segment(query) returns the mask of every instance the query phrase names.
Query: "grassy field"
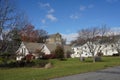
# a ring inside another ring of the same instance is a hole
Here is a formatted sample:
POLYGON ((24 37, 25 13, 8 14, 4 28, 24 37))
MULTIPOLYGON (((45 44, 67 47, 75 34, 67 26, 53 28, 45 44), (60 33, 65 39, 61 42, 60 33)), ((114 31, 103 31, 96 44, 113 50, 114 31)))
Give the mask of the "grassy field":
POLYGON ((101 62, 92 63, 91 59, 92 60, 93 59, 87 58, 85 62, 80 62, 78 58, 74 59, 68 59, 67 61, 51 60, 50 60, 54 65, 54 67, 50 69, 36 68, 8 68, 10 69, 2 68, 0 70, 0 80, 47 80, 51 78, 59 77, 69 75, 81 73, 92 71, 97 71, 95 70, 103 69, 109 67, 116 66, 120 65, 120 57, 103 57, 102 59, 104 60, 101 62))

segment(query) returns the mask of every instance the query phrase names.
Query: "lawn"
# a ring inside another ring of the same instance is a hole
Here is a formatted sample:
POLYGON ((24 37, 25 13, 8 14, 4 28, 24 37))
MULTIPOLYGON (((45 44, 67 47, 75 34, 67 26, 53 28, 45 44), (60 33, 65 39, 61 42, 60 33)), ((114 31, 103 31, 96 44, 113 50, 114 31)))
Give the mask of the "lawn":
POLYGON ((0 80, 46 80, 57 77, 65 76, 75 74, 82 73, 86 72, 99 70, 102 69, 109 67, 116 66, 120 65, 120 57, 103 57, 102 59, 104 60, 101 62, 92 63, 91 59, 92 60, 93 59, 87 58, 85 62, 80 62, 78 58, 72 59, 71 58, 66 61, 60 61, 55 59, 51 60, 50 60, 54 65, 54 67, 50 69, 36 68, 6 68, 8 69, 4 68, 0 68, 0 80))

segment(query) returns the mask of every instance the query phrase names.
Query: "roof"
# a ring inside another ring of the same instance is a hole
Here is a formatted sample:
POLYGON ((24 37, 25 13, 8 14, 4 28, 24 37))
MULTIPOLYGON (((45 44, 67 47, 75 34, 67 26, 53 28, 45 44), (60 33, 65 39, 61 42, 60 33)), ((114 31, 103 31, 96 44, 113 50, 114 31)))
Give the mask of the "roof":
POLYGON ((54 34, 52 34, 47 37, 54 38, 57 36, 62 36, 58 33, 54 34))
POLYGON ((39 50, 42 48, 43 44, 44 43, 39 43, 27 42, 23 42, 26 47, 29 51, 30 52, 34 52, 38 49, 39 50))
POLYGON ((56 49, 57 45, 55 44, 45 44, 50 51, 54 51, 56 49))
MULTIPOLYGON (((41 50, 44 44, 43 43, 39 43, 27 42, 23 42, 23 43, 29 51, 29 52, 33 53, 34 52, 38 49, 39 50, 41 50)), ((51 52, 55 50, 57 46, 57 44, 45 44, 46 46, 50 51, 51 52)), ((70 51, 72 51, 71 47, 66 45, 64 47, 65 52, 70 51)))

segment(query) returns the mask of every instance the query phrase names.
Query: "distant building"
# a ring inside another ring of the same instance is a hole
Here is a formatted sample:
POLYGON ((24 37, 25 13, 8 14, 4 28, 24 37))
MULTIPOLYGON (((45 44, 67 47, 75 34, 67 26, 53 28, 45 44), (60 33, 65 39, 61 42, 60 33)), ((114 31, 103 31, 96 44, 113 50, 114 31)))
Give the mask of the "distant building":
POLYGON ((57 33, 55 34, 49 35, 47 40, 46 38, 46 43, 49 44, 62 44, 62 38, 61 34, 57 33))

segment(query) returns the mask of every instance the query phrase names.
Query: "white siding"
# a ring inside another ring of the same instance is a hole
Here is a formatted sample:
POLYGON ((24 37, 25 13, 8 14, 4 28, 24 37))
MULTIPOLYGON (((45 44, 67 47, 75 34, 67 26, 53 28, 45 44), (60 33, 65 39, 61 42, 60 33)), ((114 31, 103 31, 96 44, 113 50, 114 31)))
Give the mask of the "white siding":
POLYGON ((46 54, 50 54, 51 52, 50 51, 46 46, 45 44, 44 47, 42 50, 42 52, 44 52, 46 54))
MULTIPOLYGON (((113 44, 108 44, 110 45, 106 44, 103 45, 101 45, 101 47, 100 46, 100 45, 97 46, 96 44, 95 54, 96 56, 97 52, 101 52, 100 51, 102 52, 104 56, 112 56, 113 54, 117 54, 118 53, 116 49, 115 49, 113 44), (98 51, 99 46, 100 48, 100 49, 98 51)), ((76 57, 80 57, 80 53, 82 57, 91 57, 92 55, 89 50, 88 46, 85 44, 82 46, 77 46, 72 48, 74 51, 73 55, 72 53, 71 56, 72 58, 76 57)))

